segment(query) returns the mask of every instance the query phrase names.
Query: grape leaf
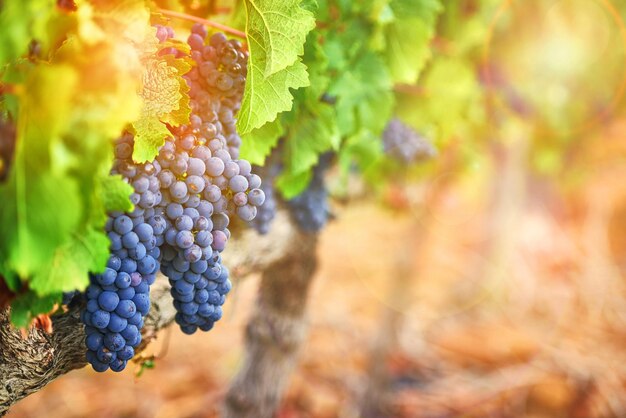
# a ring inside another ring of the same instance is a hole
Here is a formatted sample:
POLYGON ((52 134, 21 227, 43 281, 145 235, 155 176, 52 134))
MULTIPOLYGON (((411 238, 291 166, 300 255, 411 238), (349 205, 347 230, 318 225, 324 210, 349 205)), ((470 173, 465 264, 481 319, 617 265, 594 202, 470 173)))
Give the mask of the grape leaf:
POLYGON ((251 54, 246 85, 241 107, 238 116, 237 128, 240 135, 244 135, 259 127, 263 126, 266 122, 274 120, 277 114, 292 109, 293 97, 288 89, 308 86, 309 84, 306 66, 300 61, 287 68, 272 75, 266 79, 260 78, 260 70, 252 60, 251 54))
POLYGON ((246 12, 246 33, 249 49, 249 61, 247 79, 241 107, 238 117, 237 128, 240 135, 244 135, 275 119, 277 114, 289 110, 293 100, 290 90, 308 86, 309 84, 306 68, 299 57, 304 53, 304 44, 307 33, 312 30, 315 25, 313 14, 301 7, 298 0, 271 0, 260 2, 256 0, 245 0, 246 12))
POLYGON ((242 144, 240 153, 242 158, 247 160, 253 164, 263 166, 266 158, 277 144, 280 138, 284 133, 285 130, 279 117, 275 121, 267 123, 261 127, 256 129, 242 137, 242 144))
POLYGON ((149 58, 145 64, 142 89, 140 94, 144 103, 141 116, 133 125, 135 136, 133 159, 138 162, 143 162, 151 160, 156 156, 165 139, 170 133, 164 123, 177 126, 188 122, 191 110, 188 93, 190 89, 182 76, 191 69, 190 60, 178 58, 171 54, 149 58))
POLYGON ((85 289, 89 283, 87 272, 101 273, 105 268, 109 257, 109 240, 102 230, 88 229, 72 235, 72 239, 56 249, 49 268, 49 274, 40 274, 34 277, 29 283, 29 288, 39 295, 51 294, 61 291, 72 291, 78 289, 85 289))
POLYGON ((30 291, 18 296, 11 304, 11 322, 18 328, 24 329, 28 327, 33 319, 39 314, 51 312, 54 308, 55 304, 60 302, 62 297, 61 293, 56 294, 43 297, 38 296, 35 292, 30 291))
POLYGON ((343 136, 350 136, 362 129, 368 129, 378 135, 384 128, 391 115, 394 101, 392 90, 392 84, 384 61, 372 52, 365 52, 350 64, 351 70, 343 73, 332 82, 329 89, 329 94, 338 97, 336 105, 338 124, 343 136))
POLYGON ((325 105, 315 113, 305 111, 297 117, 296 121, 289 126, 289 140, 285 142, 284 155, 284 170, 277 179, 277 187, 286 199, 294 198, 305 189, 310 178, 309 174, 303 177, 303 173, 310 172, 317 162, 320 154, 331 149, 338 149, 340 141, 339 130, 337 126, 334 112, 331 106, 325 105))
POLYGON ((385 26, 385 57, 392 77, 395 82, 410 83, 415 83, 430 54, 429 44, 434 34, 437 17, 443 8, 439 0, 392 0, 389 5, 395 17, 385 26))
POLYGON ((129 199, 129 197, 134 191, 133 187, 129 184, 123 181, 121 175, 112 175, 108 176, 103 176, 100 180, 100 187, 103 204, 107 212, 116 211, 125 212, 129 212, 133 210, 133 205, 129 199))
POLYGON ((72 93, 77 86, 77 75, 70 66, 40 67, 31 76, 26 84, 29 92, 22 100, 18 125, 18 135, 14 161, 7 183, 0 185, 0 199, 3 203, 0 207, 0 220, 3 232, 0 244, 0 255, 20 277, 27 277, 34 272, 42 269, 57 247, 62 244, 70 233, 78 224, 82 214, 78 194, 78 185, 74 180, 63 175, 61 166, 52 171, 52 166, 62 164, 56 159, 51 158, 50 150, 56 148, 61 141, 59 135, 65 121, 70 118, 72 93), (66 204, 75 207, 73 211, 61 210, 66 204), (56 97, 52 102, 48 97, 56 97))
POLYGON ((275 182, 275 186, 282 194, 285 199, 291 199, 297 196, 304 191, 310 182, 313 176, 313 171, 309 169, 296 173, 292 173, 288 175, 283 175, 276 178, 275 182))
MULTIPOLYGON (((306 63, 310 74, 311 84, 308 88, 298 90, 294 92, 294 108, 305 107, 314 112, 319 108, 328 106, 320 101, 320 98, 326 90, 330 80, 328 73, 328 61, 319 43, 320 34, 316 31, 311 31, 308 36, 303 59, 306 63)), ((297 113, 293 110, 280 115, 275 121, 266 124, 243 136, 241 152, 242 157, 258 165, 263 165, 265 159, 286 131, 286 126, 291 126, 297 117, 297 113)))
POLYGON ((315 27, 315 19, 312 13, 302 8, 299 0, 244 0, 247 18, 246 23, 246 35, 250 47, 251 61, 258 63, 259 76, 266 78, 293 65, 304 52, 303 48, 307 33, 315 27))

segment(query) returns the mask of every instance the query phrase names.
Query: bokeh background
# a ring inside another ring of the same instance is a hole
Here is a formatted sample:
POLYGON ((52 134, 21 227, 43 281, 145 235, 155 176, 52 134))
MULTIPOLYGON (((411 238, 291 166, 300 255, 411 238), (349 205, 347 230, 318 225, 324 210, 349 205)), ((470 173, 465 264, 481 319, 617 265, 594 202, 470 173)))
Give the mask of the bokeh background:
MULTIPOLYGON (((626 116, 623 97, 626 75, 626 3, 604 0, 457 1, 447 1, 433 46, 433 55, 417 86, 399 86, 399 115, 438 147, 438 157, 418 167, 400 172, 383 187, 373 187, 356 176, 346 184, 331 173, 328 180, 334 195, 334 219, 321 234, 318 254, 320 261, 308 307, 310 329, 278 416, 282 417, 476 417, 583 418, 626 417, 626 116)), ((243 331, 255 299, 259 276, 253 275, 236 282, 221 321, 211 333, 185 336, 175 327, 162 331, 144 354, 156 356, 156 366, 137 377, 133 366, 120 374, 98 374, 87 368, 72 372, 18 403, 8 418, 61 417, 136 417, 141 418, 216 417, 230 381, 243 360, 243 331)))

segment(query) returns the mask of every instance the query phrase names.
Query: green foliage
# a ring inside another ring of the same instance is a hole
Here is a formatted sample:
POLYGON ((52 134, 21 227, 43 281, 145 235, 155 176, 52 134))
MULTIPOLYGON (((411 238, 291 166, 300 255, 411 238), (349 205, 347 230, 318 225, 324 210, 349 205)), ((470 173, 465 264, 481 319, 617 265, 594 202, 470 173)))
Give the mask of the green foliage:
POLYGON ((321 154, 330 150, 338 151, 346 169, 351 165, 348 161, 355 161, 361 166, 369 166, 382 150, 380 136, 387 122, 391 118, 395 104, 394 84, 400 82, 415 82, 429 55, 429 43, 433 36, 437 17, 442 9, 439 0, 408 0, 349 2, 321 0, 317 9, 318 25, 307 38, 303 60, 309 71, 310 86, 295 92, 292 110, 279 115, 272 128, 255 130, 245 137, 242 155, 258 163, 263 161, 280 137, 284 138, 284 170, 276 184, 285 197, 290 198, 303 191, 311 177, 310 172, 321 154), (368 139, 366 148, 359 145, 364 139, 368 139))
MULTIPOLYGON (((0 271, 10 288, 21 295, 12 305, 14 322, 23 327, 34 315, 49 311, 62 292, 87 287, 89 272, 102 272, 108 258, 108 239, 104 231, 107 211, 132 209, 129 199, 131 189, 119 176, 109 177, 112 155, 112 141, 131 123, 154 117, 165 130, 164 122, 176 125, 187 121, 189 109, 186 85, 181 77, 188 67, 187 63, 168 57, 154 59, 157 43, 144 1, 104 2, 81 2, 77 13, 61 13, 54 2, 36 2, 41 9, 15 14, 10 2, 2 11, 3 20, 11 13, 12 25, 0 27, 0 39, 11 39, 12 45, 1 59, 15 59, 0 75, 4 81, 15 85, 14 92, 4 101, 17 121, 17 139, 14 159, 8 179, 0 185, 0 228, 0 271), (15 58, 27 50, 33 35, 43 46, 50 45, 49 60, 39 61, 33 56, 33 63, 15 58), (63 28, 62 38, 49 28, 63 28), (34 30, 38 27, 47 27, 48 31, 34 30), (153 95, 145 94, 151 87, 153 95)), ((151 160, 158 150, 144 145, 140 157, 151 160)), ((156 141, 139 128, 148 143, 156 141)))
POLYGON ((55 46, 63 36, 63 29, 70 19, 65 16, 56 6, 56 1, 52 0, 4 0, 0 5, 0 46, 0 71, 6 65, 18 58, 28 54, 31 41, 35 40, 38 44, 38 48, 43 56, 47 56, 51 47, 55 46))
POLYGON ((426 0, 418 3, 408 0, 392 0, 385 10, 390 10, 390 16, 383 20, 384 30, 384 56, 390 71, 392 79, 398 83, 415 83, 430 54, 429 44, 434 35, 436 19, 442 10, 442 6, 439 0, 426 0))

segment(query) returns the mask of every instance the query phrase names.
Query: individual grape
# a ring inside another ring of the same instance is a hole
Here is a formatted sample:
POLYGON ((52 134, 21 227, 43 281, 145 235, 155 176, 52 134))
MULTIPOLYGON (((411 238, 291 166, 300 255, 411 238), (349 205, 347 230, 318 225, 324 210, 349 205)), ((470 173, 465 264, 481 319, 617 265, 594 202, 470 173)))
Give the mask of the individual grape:
POLYGON ((221 176, 224 171, 225 165, 223 160, 215 156, 208 159, 206 166, 206 171, 209 176, 214 177, 221 176))
POLYGON ((233 201, 236 206, 243 206, 247 204, 248 202, 248 195, 242 192, 238 192, 240 193, 236 193, 233 197, 233 201))
POLYGON ((176 219, 175 224, 176 228, 180 231, 191 231, 193 227, 194 222, 191 217, 183 214, 184 215, 182 215, 176 219))
POLYGON ((187 177, 186 181, 187 187, 190 193, 194 194, 198 194, 202 192, 203 191, 205 187, 205 183, 202 177, 194 175, 190 175, 192 176, 187 177))
POLYGON ((251 174, 248 179, 249 186, 251 189, 255 189, 260 188, 262 183, 261 179, 258 175, 254 174, 251 174))
POLYGON ((244 192, 248 189, 249 184, 245 177, 241 175, 236 175, 231 178, 229 182, 229 185, 230 191, 231 189, 233 193, 244 192))
POLYGON ((224 232, 220 230, 217 230, 212 232, 213 241, 212 244, 213 249, 220 252, 224 250, 226 243, 228 238, 224 232))
POLYGON ((149 181, 148 177, 142 176, 138 178, 138 179, 134 181, 132 185, 135 192, 141 194, 145 193, 148 189, 150 185, 150 181, 149 181))
POLYGON ((203 176, 206 170, 206 165, 202 159, 198 158, 190 158, 188 164, 188 169, 187 173, 191 176, 203 176))
POLYGON ((129 249, 135 248, 139 242, 139 238, 135 232, 131 231, 122 236, 122 244, 124 248, 129 249))
POLYGON ((136 271, 137 267, 137 265, 136 261, 130 258, 128 254, 126 254, 126 255, 122 260, 120 271, 123 272, 130 274, 136 271))
POLYGON ((130 217, 124 215, 116 218, 113 223, 113 228, 115 232, 121 236, 123 236, 133 230, 133 223, 130 217))
POLYGON ((170 186, 169 191, 171 195, 174 199, 179 201, 183 199, 187 195, 188 191, 186 183, 182 181, 176 181, 175 183, 170 186))
POLYGON ((132 301, 135 305, 138 312, 145 316, 148 312, 150 307, 150 302, 149 297, 147 293, 138 293, 133 297, 132 301))
POLYGON ((91 315, 91 320, 90 320, 94 327, 101 329, 103 329, 107 327, 109 323, 110 319, 110 313, 102 310, 97 310, 97 311, 92 314, 94 315, 91 315))
POLYGON ((110 319, 108 327, 107 326, 108 331, 113 332, 120 332, 125 329, 127 325, 127 321, 126 320, 115 313, 111 313, 110 315, 110 319))
POLYGON ((98 297, 98 303, 101 308, 105 311, 109 312, 113 312, 117 306, 119 302, 119 296, 115 292, 109 291, 103 291, 98 297))
POLYGON ((239 165, 234 161, 230 161, 226 163, 225 164, 225 168, 223 174, 226 178, 230 179, 235 176, 239 174, 239 165))
POLYGON ((250 203, 252 205, 257 207, 262 206, 265 200, 265 194, 263 190, 261 189, 253 189, 248 193, 247 198, 247 199, 250 203))
POLYGON ((118 289, 122 290, 127 288, 130 287, 131 283, 131 276, 127 273, 123 272, 119 272, 116 276, 114 280, 115 285, 118 289))
POLYGON ((194 237, 192 233, 188 230, 184 230, 179 232, 176 236, 176 245, 180 248, 184 250, 189 248, 193 245, 194 241, 194 237))

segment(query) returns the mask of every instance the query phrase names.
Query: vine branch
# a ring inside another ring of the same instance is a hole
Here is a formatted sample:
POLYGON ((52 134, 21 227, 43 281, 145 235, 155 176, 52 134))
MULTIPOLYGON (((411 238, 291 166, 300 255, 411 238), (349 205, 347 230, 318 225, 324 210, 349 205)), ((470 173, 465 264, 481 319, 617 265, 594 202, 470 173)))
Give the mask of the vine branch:
POLYGON ((224 32, 240 38, 245 40, 247 35, 243 32, 228 26, 209 20, 201 18, 195 16, 180 12, 173 11, 165 9, 159 9, 160 12, 165 15, 170 17, 182 19, 199 23, 203 24, 207 26, 215 28, 224 32))

